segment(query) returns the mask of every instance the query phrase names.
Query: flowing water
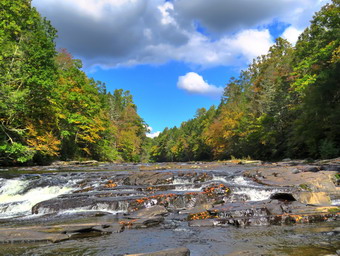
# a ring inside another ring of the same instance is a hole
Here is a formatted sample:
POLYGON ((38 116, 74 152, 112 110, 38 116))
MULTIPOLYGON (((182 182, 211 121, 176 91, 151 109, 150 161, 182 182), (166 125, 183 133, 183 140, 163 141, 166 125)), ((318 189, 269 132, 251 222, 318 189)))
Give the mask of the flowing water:
MULTIPOLYGON (((279 188, 262 186, 242 176, 243 169, 239 167, 226 167, 215 170, 177 170, 157 171, 171 174, 165 183, 152 185, 152 189, 146 184, 139 184, 138 180, 132 185, 125 181, 128 177, 139 171, 111 171, 109 165, 102 169, 92 170, 88 168, 65 171, 50 169, 40 172, 9 170, 0 170, 0 227, 17 227, 35 225, 45 225, 75 223, 84 223, 93 221, 106 222, 117 222, 127 213, 131 211, 132 203, 139 199, 152 195, 175 194, 179 197, 189 193, 201 192, 211 184, 223 184, 233 192, 224 200, 230 202, 241 202, 261 201, 269 199, 272 194, 280 192, 288 192, 290 188, 279 188)), ((186 216, 181 214, 181 210, 197 206, 195 200, 187 201, 183 200, 170 203, 169 207, 178 210, 170 212, 164 223, 159 226, 146 229, 127 229, 121 233, 115 233, 98 237, 92 237, 66 241, 60 243, 0 244, 0 255, 123 255, 129 253, 137 253, 155 251, 164 249, 184 246, 190 249, 192 255, 225 255, 233 253, 237 255, 327 255, 334 254, 339 244, 339 234, 331 230, 339 224, 335 222, 327 222, 319 224, 309 224, 289 226, 271 226, 265 225, 246 227, 225 226, 221 227, 192 227, 184 220, 186 216)), ((158 203, 156 198, 144 201, 144 208, 158 203)))

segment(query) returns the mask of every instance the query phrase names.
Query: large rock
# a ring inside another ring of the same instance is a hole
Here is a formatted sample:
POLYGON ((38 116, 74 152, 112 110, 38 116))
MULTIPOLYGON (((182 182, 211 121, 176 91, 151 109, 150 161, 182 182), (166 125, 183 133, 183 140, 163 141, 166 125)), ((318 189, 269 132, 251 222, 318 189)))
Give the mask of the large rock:
POLYGON ((294 193, 294 196, 297 200, 298 201, 304 204, 313 205, 317 205, 326 206, 331 205, 331 200, 328 194, 329 193, 321 192, 297 192, 299 193, 294 193))
POLYGON ((159 205, 155 205, 148 208, 145 208, 135 212, 125 217, 128 218, 133 219, 148 218, 165 215, 168 212, 164 206, 159 205))
POLYGON ((190 250, 186 248, 182 247, 184 248, 180 248, 168 249, 160 251, 147 253, 133 254, 129 254, 124 256, 190 256, 190 250))
POLYGON ((164 218, 160 216, 161 217, 154 217, 137 219, 129 220, 125 221, 125 220, 120 222, 120 223, 128 228, 136 229, 147 228, 159 225, 160 223, 164 222, 164 218))
POLYGON ((23 243, 44 242, 58 242, 62 241, 67 240, 71 237, 70 236, 66 234, 54 233, 50 233, 42 232, 34 230, 26 229, 20 229, 10 228, 8 229, 0 229, 0 243, 23 243))
POLYGON ((139 172, 131 175, 125 178, 123 182, 124 185, 150 185, 167 184, 171 183, 173 180, 173 174, 169 172, 139 172))

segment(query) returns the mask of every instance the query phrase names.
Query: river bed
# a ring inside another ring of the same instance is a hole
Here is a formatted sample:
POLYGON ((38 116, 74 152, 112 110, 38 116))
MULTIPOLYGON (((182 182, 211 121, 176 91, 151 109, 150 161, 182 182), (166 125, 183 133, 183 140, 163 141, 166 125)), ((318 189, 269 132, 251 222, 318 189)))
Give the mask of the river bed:
POLYGON ((196 214, 199 208, 205 210, 206 204, 215 207, 216 201, 223 201, 222 205, 231 204, 256 204, 269 201, 272 195, 291 192, 291 187, 272 187, 261 185, 243 176, 243 171, 257 167, 235 165, 210 168, 187 169, 182 166, 178 169, 152 170, 143 173, 132 166, 121 167, 107 165, 100 167, 86 167, 67 169, 44 168, 40 170, 24 169, 1 169, 0 174, 0 229, 36 226, 50 226, 64 224, 87 223, 120 223, 133 212, 159 204, 165 206, 167 210, 163 220, 157 225, 141 228, 131 228, 126 226, 124 232, 105 234, 93 233, 58 243, 43 242, 29 243, 9 243, 1 244, 0 255, 120 255, 158 251, 168 248, 187 247, 193 255, 334 255, 340 247, 339 230, 339 221, 335 219, 325 222, 288 225, 269 225, 267 216, 253 214, 250 220, 251 225, 231 225, 227 223, 215 225, 192 225, 193 221, 187 221, 191 214, 196 214), (202 193, 209 194, 202 198, 202 193), (209 195, 213 192, 218 194, 209 195))

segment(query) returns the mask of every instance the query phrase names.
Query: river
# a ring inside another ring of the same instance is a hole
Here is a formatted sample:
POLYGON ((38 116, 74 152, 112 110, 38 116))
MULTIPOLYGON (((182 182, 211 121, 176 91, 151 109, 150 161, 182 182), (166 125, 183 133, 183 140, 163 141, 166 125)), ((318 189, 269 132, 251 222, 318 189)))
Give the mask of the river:
POLYGON ((269 225, 267 215, 253 214, 250 220, 251 225, 231 225, 227 223, 215 225, 193 225, 194 221, 187 221, 188 217, 212 202, 212 197, 202 197, 202 193, 214 192, 214 204, 218 201, 223 201, 223 204, 256 204, 269 201, 273 194, 283 194, 292 191, 291 187, 272 187, 261 185, 243 176, 243 171, 256 167, 248 166, 223 166, 205 169, 203 165, 196 169, 187 169, 182 164, 180 169, 153 170, 142 172, 132 165, 121 166, 105 164, 94 167, 61 168, 25 169, 0 169, 0 229, 82 223, 119 223, 135 210, 151 207, 158 204, 164 205, 167 210, 162 223, 145 228, 125 228, 124 232, 106 234, 92 233, 57 243, 46 242, 24 243, 5 243, 0 245, 0 255, 119 255, 157 251, 168 248, 187 247, 193 255, 336 255, 336 250, 340 248, 339 231, 334 231, 339 225, 339 221, 286 225, 269 225), (225 191, 217 192, 222 187, 225 191))

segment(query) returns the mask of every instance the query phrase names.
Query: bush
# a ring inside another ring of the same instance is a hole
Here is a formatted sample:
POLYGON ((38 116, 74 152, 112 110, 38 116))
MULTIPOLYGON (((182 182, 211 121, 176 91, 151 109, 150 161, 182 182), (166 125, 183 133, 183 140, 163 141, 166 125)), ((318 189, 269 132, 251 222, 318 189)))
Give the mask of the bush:
POLYGON ((330 140, 326 139, 324 140, 322 140, 319 149, 321 158, 324 159, 334 158, 338 156, 339 152, 339 148, 337 148, 334 142, 330 140))

